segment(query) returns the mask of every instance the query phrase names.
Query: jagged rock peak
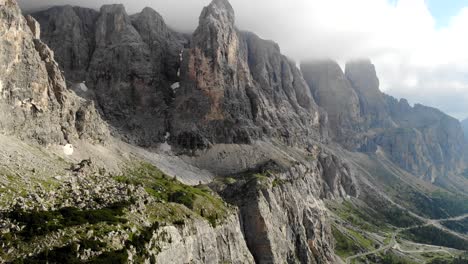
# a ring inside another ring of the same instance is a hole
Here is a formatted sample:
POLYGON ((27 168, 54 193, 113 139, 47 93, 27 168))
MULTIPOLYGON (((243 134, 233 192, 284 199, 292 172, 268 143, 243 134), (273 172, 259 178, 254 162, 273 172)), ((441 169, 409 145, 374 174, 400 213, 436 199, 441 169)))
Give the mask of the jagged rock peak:
POLYGON ((169 30, 162 16, 158 12, 153 9, 149 7, 146 7, 139 13, 131 16, 132 21, 134 26, 140 34, 144 41, 149 44, 156 39, 160 39, 166 41, 169 36, 169 30))
POLYGON ((108 46, 117 43, 128 43, 141 42, 141 37, 132 25, 131 20, 122 4, 115 4, 111 5, 103 5, 100 10, 100 17, 97 23, 96 38, 96 42, 97 46, 108 46))
POLYGON ((200 24, 202 24, 205 20, 210 19, 218 20, 234 25, 235 19, 235 13, 233 8, 229 2, 228 0, 213 0, 208 6, 204 8, 201 14, 200 19, 200 24))
POLYGON ((164 18, 156 11, 153 8, 149 7, 145 7, 140 13, 140 17, 148 18, 153 19, 165 24, 164 18))
POLYGON ((109 4, 107 5, 102 5, 100 9, 101 13, 125 13, 126 15, 126 11, 125 8, 123 4, 109 4))
POLYGON ((341 137, 346 134, 345 130, 352 129, 356 124, 360 122, 360 104, 358 95, 351 86, 337 62, 328 59, 320 60, 308 61, 301 63, 301 68, 304 78, 307 83, 316 102, 327 111, 331 127, 331 133, 341 137))
POLYGON ((345 74, 351 82, 356 89, 379 91, 379 80, 377 76, 376 69, 374 65, 369 59, 358 59, 347 62, 345 68, 345 74))

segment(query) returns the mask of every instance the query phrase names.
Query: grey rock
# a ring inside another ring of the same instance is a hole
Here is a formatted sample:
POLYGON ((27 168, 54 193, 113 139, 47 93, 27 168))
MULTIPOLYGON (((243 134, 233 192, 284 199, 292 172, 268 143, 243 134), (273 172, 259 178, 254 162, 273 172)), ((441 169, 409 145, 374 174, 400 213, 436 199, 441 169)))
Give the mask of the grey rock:
MULTIPOLYGON (((3 37, 0 41, 0 107, 3 113, 0 117, 0 130, 6 134, 13 134, 22 138, 31 139, 43 144, 58 144, 72 141, 80 137, 76 129, 75 114, 84 102, 66 88, 65 80, 54 58, 54 54, 48 47, 37 38, 39 31, 33 18, 25 19, 15 1, 7 1, 0 9, 0 33, 3 37)), ((106 127, 102 122, 94 124, 100 127, 103 134, 87 131, 88 136, 94 140, 105 140, 106 134, 106 127)), ((100 120, 97 115, 94 120, 100 120)))
POLYGON ((40 26, 38 22, 31 16, 30 15, 26 15, 25 18, 28 26, 33 34, 34 39, 40 39, 40 26))
POLYGON ((390 158, 394 162, 404 169, 435 183, 437 177, 460 171, 463 166, 465 145, 459 124, 456 120, 435 109, 419 105, 412 107, 403 99, 399 101, 380 92, 379 83, 374 66, 367 60, 349 62, 346 67, 346 76, 359 96, 362 121, 355 124, 354 139, 344 138, 347 143, 352 142, 346 146, 353 146, 359 150, 375 152, 380 147, 390 158))
POLYGON ((246 242, 257 263, 335 263, 333 239, 326 209, 320 197, 333 199, 357 194, 352 176, 346 166, 339 162, 335 163, 339 158, 326 155, 315 163, 297 165, 278 171, 268 170, 268 179, 264 176, 256 180, 240 181, 228 187, 222 191, 224 198, 239 206, 246 242), (237 194, 242 190, 242 195, 237 194), (349 193, 344 189, 348 188, 349 193))
POLYGON ((220 0, 213 2, 204 9, 200 17, 199 26, 193 35, 190 48, 184 52, 181 73, 181 88, 177 91, 174 104, 173 119, 171 126, 171 139, 174 144, 186 148, 204 148, 217 143, 249 143, 261 137, 278 139, 289 144, 296 144, 312 138, 320 138, 319 131, 326 119, 319 111, 311 96, 300 72, 293 63, 281 54, 277 44, 263 40, 251 33, 240 33, 234 25, 234 11, 227 1, 220 0))
POLYGON ((196 220, 192 223, 188 223, 183 228, 177 228, 173 226, 165 227, 153 234, 153 239, 149 244, 147 250, 151 256, 155 257, 157 263, 172 263, 176 264, 193 263, 205 264, 230 263, 236 264, 251 263, 255 263, 253 258, 247 246, 242 232, 239 218, 237 213, 230 214, 221 226, 213 227, 206 221, 196 220), (168 239, 172 243, 167 243, 168 239))
POLYGON ((359 97, 360 102, 361 114, 365 121, 364 125, 371 127, 390 127, 391 123, 388 118, 389 114, 386 105, 383 93, 379 89, 379 80, 376 73, 375 66, 368 60, 357 60, 346 63, 345 74, 359 97))
MULTIPOLYGON (((458 120, 447 115, 436 109, 418 104, 413 107, 409 106, 405 100, 400 100, 397 104, 397 100, 391 97, 387 96, 387 101, 393 120, 398 123, 398 128, 394 129, 388 129, 384 135, 395 135, 395 142, 400 136, 405 138, 393 144, 383 144, 391 155, 393 161, 400 165, 404 168, 421 176, 430 181, 435 181, 438 176, 444 176, 454 173, 460 172, 463 168, 463 164, 466 145, 461 126, 458 120), (393 148, 403 148, 398 150, 393 148)), ((383 140, 383 137, 376 140, 383 140)))
POLYGON ((461 123, 465 138, 466 139, 468 139, 468 118, 467 118, 463 120, 462 119, 461 123))
POLYGON ((459 122, 438 110, 420 105, 410 106, 407 101, 403 99, 399 101, 379 91, 379 83, 374 65, 368 60, 356 60, 346 64, 345 78, 337 64, 332 62, 304 63, 301 68, 315 99, 328 113, 331 133, 338 142, 348 149, 374 153, 382 150, 391 160, 402 168, 428 181, 435 182, 438 176, 446 176, 452 173, 459 173, 463 168, 466 145, 459 122), (356 102, 356 95, 360 100, 356 102))
POLYGON ((359 97, 344 74, 340 67, 336 62, 329 60, 323 60, 319 61, 312 61, 301 63, 301 70, 316 102, 327 112, 330 126, 330 135, 336 140, 346 145, 346 139, 353 133, 359 130, 362 121, 359 97))
POLYGON ((48 44, 55 52, 58 62, 61 68, 70 82, 80 82, 86 80, 86 70, 89 66, 92 55, 95 49, 94 32, 94 25, 98 17, 98 12, 94 10, 84 8, 68 6, 63 6, 59 7, 54 7, 45 11, 32 14, 42 26, 42 40, 48 44))
POLYGON ((115 134, 132 143, 148 146, 163 142, 168 129, 167 117, 173 96, 172 84, 178 81, 179 55, 186 39, 168 28, 159 14, 147 7, 139 14, 129 17, 122 5, 106 5, 99 12, 89 9, 69 6, 57 7, 33 14, 45 29, 42 40, 57 49, 57 53, 66 76, 73 82, 86 82, 87 91, 76 91, 83 97, 94 100, 105 118, 112 126, 115 134))

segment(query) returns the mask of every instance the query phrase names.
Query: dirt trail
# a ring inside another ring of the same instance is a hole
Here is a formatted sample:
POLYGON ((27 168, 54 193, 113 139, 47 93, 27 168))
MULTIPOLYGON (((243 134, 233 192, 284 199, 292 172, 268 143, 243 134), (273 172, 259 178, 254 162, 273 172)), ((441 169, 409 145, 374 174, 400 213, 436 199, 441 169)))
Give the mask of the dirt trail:
POLYGON ((396 241, 396 237, 403 231, 415 228, 429 226, 433 226, 446 232, 448 232, 462 239, 468 240, 467 236, 448 229, 441 224, 440 223, 444 221, 458 221, 463 219, 468 218, 468 214, 450 218, 442 219, 437 219, 437 220, 418 217, 425 220, 425 223, 421 225, 418 225, 405 228, 399 228, 392 234, 392 238, 389 243, 375 250, 370 251, 357 254, 346 258, 346 263, 350 264, 352 260, 362 257, 378 253, 389 249, 393 249, 399 251, 403 253, 421 253, 438 252, 442 252, 447 253, 453 257, 453 254, 449 251, 433 245, 426 244, 422 244, 414 243, 416 245, 430 247, 434 247, 434 249, 409 251, 401 249, 400 244, 396 241))

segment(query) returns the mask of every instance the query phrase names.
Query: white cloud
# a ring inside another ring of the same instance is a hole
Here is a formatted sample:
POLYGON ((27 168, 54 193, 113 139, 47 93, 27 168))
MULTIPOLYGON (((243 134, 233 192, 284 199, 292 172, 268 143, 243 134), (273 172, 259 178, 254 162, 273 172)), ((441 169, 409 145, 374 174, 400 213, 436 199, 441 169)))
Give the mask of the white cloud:
MULTIPOLYGON (((439 108, 448 113, 460 118, 468 116, 468 38, 468 8, 463 9, 453 17, 446 27, 438 28, 424 0, 234 0, 230 0, 236 11, 238 27, 254 32, 265 38, 274 40, 279 43, 283 53, 297 60, 313 58, 332 58, 342 63, 349 59, 359 57, 370 57, 376 65, 382 86, 382 90, 397 97, 407 97, 412 103, 421 103, 439 108)), ((134 13, 146 6, 151 6, 162 14, 170 25, 179 30, 190 31, 196 27, 198 16, 203 6, 210 0, 119 0, 125 4, 130 13, 134 13)), ((46 1, 28 0, 19 0, 24 5, 53 5, 66 3, 95 7, 104 3, 112 3, 112 0, 50 0, 46 1)))

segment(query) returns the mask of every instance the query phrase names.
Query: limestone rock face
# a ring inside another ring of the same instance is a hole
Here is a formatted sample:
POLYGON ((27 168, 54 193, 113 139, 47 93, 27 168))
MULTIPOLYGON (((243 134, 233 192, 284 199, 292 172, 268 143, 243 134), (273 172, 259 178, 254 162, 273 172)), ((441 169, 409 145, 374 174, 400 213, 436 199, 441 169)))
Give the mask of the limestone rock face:
POLYGON ((6 134, 14 134, 23 138, 33 139, 43 144, 62 143, 72 141, 82 136, 91 139, 101 141, 106 138, 106 126, 101 122, 94 124, 99 129, 77 132, 77 126, 82 125, 87 126, 86 122, 92 117, 95 121, 100 120, 96 112, 89 109, 87 111, 89 119, 77 120, 76 113, 87 107, 85 101, 78 98, 66 88, 65 80, 54 58, 54 53, 43 43, 38 39, 40 32, 37 22, 31 17, 24 18, 15 1, 5 1, 0 7, 0 49, 0 106, 2 113, 0 120, 0 130, 6 134))
POLYGON ((379 89, 379 80, 374 65, 368 60, 355 60, 347 63, 345 67, 345 74, 354 89, 358 95, 360 102, 361 114, 365 121, 364 125, 370 127, 387 127, 391 126, 388 119, 389 115, 386 105, 383 93, 379 89))
POLYGON ((25 18, 28 26, 33 34, 34 39, 40 39, 40 25, 32 16, 28 15, 26 15, 25 18))
MULTIPOLYGON (((369 131, 365 136, 366 140, 361 140, 364 149, 369 150, 368 144, 382 147, 391 160, 410 172, 429 181, 435 182, 438 176, 444 176, 461 170, 464 158, 464 149, 465 143, 462 130, 458 121, 436 109, 417 104, 412 108, 405 99, 399 101, 380 92, 378 88, 378 79, 376 75, 375 68, 370 62, 365 60, 347 63, 346 74, 353 86, 360 96, 361 111, 369 131)), ((373 152, 376 147, 370 148, 373 152)))
POLYGON ((195 223, 185 226, 182 229, 171 226, 164 227, 152 236, 154 237, 146 250, 156 259, 156 263, 168 263, 181 264, 190 263, 209 264, 225 263, 242 264, 246 263, 251 264, 255 263, 253 258, 245 242, 237 214, 233 214, 226 219, 222 225, 213 228, 207 221, 195 221, 195 223), (168 237, 171 243, 166 242, 168 237), (166 239, 160 239, 165 236, 166 239))
POLYGON ((204 9, 200 17, 199 26, 195 32, 189 49, 184 52, 181 73, 181 88, 177 91, 174 106, 172 128, 172 140, 175 144, 188 148, 203 148, 216 143, 248 143, 263 137, 277 138, 285 142, 292 144, 312 138, 318 138, 320 126, 326 118, 321 116, 299 71, 294 64, 281 54, 277 44, 263 40, 251 33, 241 33, 234 27, 234 12, 227 0, 216 0, 204 9))
POLYGON ((468 139, 468 118, 466 119, 464 119, 461 123, 463 131, 464 131, 465 139, 468 139))
POLYGON ((168 29, 160 15, 150 8, 146 8, 140 13, 130 17, 122 5, 106 5, 98 12, 90 9, 66 6, 53 8, 34 14, 44 29, 43 40, 57 50, 60 64, 69 80, 76 83, 86 82, 89 92, 80 93, 84 97, 94 100, 106 119, 114 127, 114 132, 130 142, 145 146, 149 146, 163 141, 167 131, 167 118, 173 95, 172 84, 178 81, 179 54, 183 48, 185 39, 168 29))
POLYGON ((331 226, 327 220, 328 216, 322 198, 335 199, 349 195, 356 196, 358 192, 349 168, 340 162, 336 156, 320 153, 321 157, 310 164, 302 164, 283 169, 279 171, 273 171, 269 166, 268 177, 252 179, 245 182, 241 181, 231 185, 221 192, 227 200, 239 206, 243 228, 247 244, 255 259, 256 263, 335 263, 334 253, 334 244, 331 232, 331 226), (241 190, 243 195, 238 195, 241 190))
POLYGON ((412 108, 405 99, 399 101, 387 95, 386 99, 391 113, 392 118, 399 126, 394 129, 388 129, 384 135, 377 138, 377 142, 381 142, 391 155, 392 159, 402 167, 421 176, 430 181, 435 181, 438 176, 442 176, 449 172, 456 172, 462 170, 466 143, 463 135, 463 131, 458 120, 447 115, 436 109, 417 104, 412 108), (392 140, 397 142, 388 142, 388 135, 394 135, 392 140))
POLYGON ((463 167, 465 143, 460 125, 458 121, 435 109, 419 105, 412 107, 403 99, 399 101, 379 91, 379 83, 374 65, 368 60, 356 60, 346 64, 346 69, 344 77, 336 62, 309 62, 302 65, 301 69, 310 87, 315 100, 327 111, 330 122, 330 130, 335 140, 348 149, 374 153, 380 149, 395 163, 404 169, 429 181, 435 182, 437 177, 460 171, 463 167))
POLYGON ((314 98, 319 105, 327 112, 330 126, 330 134, 337 140, 346 144, 346 138, 350 136, 349 134, 359 130, 359 126, 362 121, 361 116, 360 101, 356 92, 351 86, 349 81, 344 74, 340 67, 335 61, 328 60, 322 61, 313 61, 302 63, 301 68, 305 79, 310 88, 314 98))
POLYGON ((54 51, 58 62, 61 68, 64 72, 68 80, 72 82, 81 82, 86 80, 86 70, 89 66, 92 55, 95 49, 94 32, 94 25, 98 17, 99 13, 94 10, 84 8, 68 6, 63 6, 59 7, 54 7, 45 11, 32 14, 42 26, 42 40, 46 42, 54 51))

